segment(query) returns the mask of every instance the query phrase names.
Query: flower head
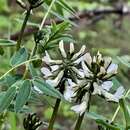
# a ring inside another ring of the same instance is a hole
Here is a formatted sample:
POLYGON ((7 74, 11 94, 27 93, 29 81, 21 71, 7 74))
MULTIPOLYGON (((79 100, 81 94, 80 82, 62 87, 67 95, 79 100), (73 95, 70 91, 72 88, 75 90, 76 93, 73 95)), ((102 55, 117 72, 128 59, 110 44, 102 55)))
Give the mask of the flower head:
POLYGON ((60 56, 61 58, 57 60, 51 58, 47 51, 46 50, 45 55, 42 60, 46 65, 45 67, 41 68, 41 72, 43 73, 44 78, 45 78, 47 83, 51 84, 52 86, 57 87, 60 83, 64 81, 68 81, 68 79, 70 79, 76 82, 76 78, 83 78, 84 76, 83 70, 79 69, 79 65, 84 59, 85 51, 86 47, 83 45, 79 51, 75 53, 74 44, 72 43, 70 43, 70 47, 68 51, 65 50, 63 41, 60 41, 59 44, 59 48, 60 56))
POLYGON ((96 56, 91 57, 90 53, 86 53, 84 57, 85 57, 85 61, 83 61, 81 62, 83 71, 84 73, 84 78, 81 79, 77 81, 78 83, 74 85, 74 84, 68 87, 69 90, 68 93, 71 91, 71 93, 69 94, 71 101, 75 100, 75 101, 78 105, 72 107, 71 109, 80 114, 81 115, 85 112, 87 107, 88 107, 88 102, 90 98, 91 95, 98 95, 105 98, 108 101, 118 102, 121 97, 122 97, 124 92, 124 88, 120 86, 114 94, 110 93, 110 89, 112 88, 113 84, 113 83, 111 80, 111 78, 117 74, 118 65, 113 63, 112 62, 111 58, 107 57, 105 57, 103 58, 101 54, 98 52, 96 56), (69 89, 70 87, 71 89, 69 89), (72 91, 73 89, 73 93, 72 91))
MULTIPOLYGON (((83 86, 87 85, 88 86, 86 90, 86 88, 82 89, 90 92, 90 93, 94 95, 97 94, 103 96, 110 101, 111 100, 117 102, 121 96, 122 95, 115 97, 117 96, 113 97, 114 96, 112 93, 110 97, 108 97, 109 90, 112 88, 113 84, 111 80, 111 78, 117 74, 118 65, 113 63, 112 64, 112 59, 109 57, 102 57, 102 55, 98 52, 96 56, 91 57, 90 53, 87 53, 85 56, 85 61, 82 61, 82 67, 84 71, 86 84, 84 85, 83 83, 83 86)), ((120 90, 122 90, 121 92, 123 95, 123 89, 120 90)))

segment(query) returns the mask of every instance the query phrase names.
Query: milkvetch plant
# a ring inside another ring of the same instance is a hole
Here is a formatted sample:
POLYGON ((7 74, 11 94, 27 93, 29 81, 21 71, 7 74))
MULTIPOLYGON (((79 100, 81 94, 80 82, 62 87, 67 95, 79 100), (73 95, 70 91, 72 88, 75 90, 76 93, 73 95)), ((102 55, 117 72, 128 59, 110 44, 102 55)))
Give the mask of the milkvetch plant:
MULTIPOLYGON (((37 130, 41 125, 49 130, 54 130, 55 128, 56 118, 58 117, 58 113, 61 102, 64 104, 69 103, 71 107, 70 110, 78 115, 77 120, 75 124, 74 130, 81 130, 81 126, 84 116, 93 120, 97 123, 98 130, 130 130, 130 109, 126 100, 130 92, 130 90, 125 91, 123 86, 119 86, 115 90, 113 80, 118 73, 118 65, 113 62, 112 58, 107 56, 103 57, 99 50, 95 56, 91 56, 89 52, 92 51, 87 49, 86 44, 79 47, 75 44, 72 35, 68 34, 71 29, 71 26, 76 25, 64 16, 64 10, 74 15, 77 13, 65 0, 26 0, 28 1, 17 0, 17 2, 24 11, 25 18, 21 27, 19 37, 17 41, 8 40, 0 39, 0 48, 7 47, 16 48, 12 55, 10 57, 10 68, 5 74, 1 75, 0 80, 0 129, 5 119, 9 112, 20 113, 26 113, 27 115, 23 121, 23 126, 25 130, 37 130), (91 111, 91 107, 92 103, 90 99, 97 95, 104 99, 108 102, 112 102, 118 105, 117 109, 113 115, 111 120, 103 116, 91 111), (33 41, 29 39, 31 46, 28 48, 25 43, 24 38, 24 34, 27 24, 28 26, 30 15, 31 17, 33 11, 40 6, 45 7, 46 11, 42 20, 41 24, 31 23, 34 27, 35 25, 37 30, 33 37, 33 41), (32 102, 38 102, 38 99, 48 101, 48 97, 55 102, 54 107, 52 103, 49 107, 53 107, 53 112, 50 118, 48 123, 43 122, 35 115, 37 114, 32 114, 32 102), (123 112, 125 120, 125 126, 121 125, 115 122, 115 119, 120 109, 120 107, 123 112), (52 15, 57 16, 63 20, 64 18, 64 21, 58 24, 53 21, 50 25, 45 25, 47 18, 52 15), (54 49, 59 51, 55 51, 56 56, 54 58, 52 54, 54 49), (22 68, 22 72, 18 71, 22 68)), ((125 61, 125 65, 129 67, 129 63, 125 61)), ((123 61, 122 59, 118 57, 119 61, 123 61)), ((4 52, 0 50, 2 56, 4 52)))
MULTIPOLYGON (((69 51, 67 53, 64 48, 64 44, 63 41, 60 41, 59 46, 59 50, 61 57, 61 59, 57 60, 52 59, 46 50, 45 55, 42 60, 47 66, 48 67, 43 67, 42 66, 41 71, 43 74, 44 78, 48 84, 49 84, 58 89, 65 97, 66 99, 66 94, 65 96, 64 92, 66 88, 66 82, 70 79, 77 81, 76 80, 77 77, 82 78, 83 74, 83 72, 77 69, 78 65, 83 61, 84 56, 86 47, 83 45, 80 50, 80 51, 76 53, 74 49, 74 44, 72 43, 70 43, 69 51)), ((52 119, 51 117, 49 129, 52 129, 57 112, 60 102, 60 101, 61 100, 57 99, 53 114, 52 119)))

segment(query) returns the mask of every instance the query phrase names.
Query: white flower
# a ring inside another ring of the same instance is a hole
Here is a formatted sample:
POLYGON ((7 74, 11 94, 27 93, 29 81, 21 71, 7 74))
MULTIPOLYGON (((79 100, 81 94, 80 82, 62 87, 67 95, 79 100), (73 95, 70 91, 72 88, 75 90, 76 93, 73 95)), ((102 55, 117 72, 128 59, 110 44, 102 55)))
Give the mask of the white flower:
POLYGON ((85 66, 85 62, 83 60, 82 62, 82 67, 84 71, 84 73, 86 77, 90 77, 93 76, 93 75, 86 65, 85 66))
POLYGON ((92 58, 90 54, 91 53, 86 53, 84 57, 85 59, 85 60, 90 67, 92 62, 92 58))
POLYGON ((96 56, 94 56, 93 59, 93 63, 96 63, 96 56))
POLYGON ((43 73, 45 77, 46 78, 50 76, 52 76, 52 72, 47 68, 46 67, 42 67, 41 70, 42 74, 43 73))
POLYGON ((98 51, 97 55, 97 59, 100 63, 102 60, 102 56, 100 52, 98 51))
POLYGON ((84 100, 81 104, 73 106, 72 108, 71 106, 71 110, 75 111, 77 114, 80 114, 80 116, 86 111, 87 107, 87 102, 85 101, 84 100))
POLYGON ((86 112, 88 105, 89 100, 90 96, 89 98, 90 94, 87 92, 83 97, 81 103, 72 107, 71 106, 71 110, 75 111, 75 112, 81 116, 82 114, 86 112))
POLYGON ((61 53, 61 54, 65 59, 67 56, 67 55, 65 51, 64 46, 63 40, 61 40, 59 44, 59 49, 61 53))
POLYGON ((120 86, 114 94, 109 93, 106 91, 102 91, 102 95, 109 101, 119 102, 119 98, 120 100, 123 96, 124 92, 124 89, 121 85, 121 88, 120 86))
POLYGON ((102 91, 101 85, 100 87, 95 81, 93 84, 94 89, 92 94, 94 95, 99 94, 97 95, 101 95, 101 91, 102 91))
MULTIPOLYGON (((59 42, 59 48, 58 48, 60 52, 61 56, 60 57, 62 58, 58 59, 55 60, 50 58, 52 57, 47 53, 49 52, 45 51, 45 55, 42 60, 46 66, 42 68, 41 67, 41 71, 43 75, 43 76, 47 83, 55 87, 58 87, 59 83, 62 83, 61 79, 62 80, 66 80, 66 82, 68 78, 72 79, 76 82, 77 81, 77 77, 81 79, 82 78, 84 78, 84 74, 83 69, 81 69, 80 65, 83 60, 84 62, 84 58, 86 46, 84 44, 81 48, 80 51, 75 53, 74 46, 74 44, 72 43, 70 43, 70 47, 69 50, 65 50, 63 40, 59 42), (66 77, 63 77, 64 76, 66 77)), ((66 98, 71 92, 72 94, 72 91, 66 88, 66 98)))
POLYGON ((118 88, 114 95, 115 98, 118 99, 117 101, 119 101, 119 98, 120 100, 123 96, 125 90, 122 86, 118 88))
POLYGON ((118 73, 117 72, 118 66, 117 64, 112 64, 114 63, 110 64, 110 65, 107 70, 107 73, 114 74, 118 73))
POLYGON ((75 59, 79 58, 79 56, 83 55, 85 51, 86 47, 87 46, 83 45, 80 50, 80 51, 73 55, 72 60, 77 60, 75 59))
POLYGON ((62 72, 61 70, 55 79, 50 79, 46 80, 47 83, 52 86, 55 87, 58 85, 61 80, 62 76, 63 78, 64 73, 63 69, 62 72))
POLYGON ((111 57, 105 57, 104 60, 104 65, 105 69, 107 69, 111 63, 112 61, 111 57))
POLYGON ((72 43, 70 43, 70 54, 73 54, 74 52, 74 44, 72 43))
POLYGON ((100 85, 99 85, 96 83, 92 84, 94 85, 94 90, 92 94, 95 95, 95 94, 102 95, 108 100, 106 101, 111 101, 118 102, 120 98, 122 98, 124 92, 124 88, 123 87, 119 87, 115 93, 113 94, 112 95, 109 91, 113 84, 111 81, 106 81, 104 82, 100 85))
POLYGON ((52 60, 49 55, 47 51, 45 51, 45 55, 46 54, 42 59, 42 61, 49 65, 57 65, 55 64, 61 65, 62 64, 62 60, 52 60))
POLYGON ((72 102, 73 99, 76 94, 75 93, 74 87, 77 85, 73 82, 72 81, 71 79, 68 79, 68 81, 66 81, 66 83, 65 87, 66 85, 64 93, 64 97, 67 101, 72 102))
POLYGON ((104 82, 103 82, 101 86, 104 90, 108 91, 112 88, 113 84, 113 82, 111 81, 106 81, 104 82))
POLYGON ((77 67, 72 67, 72 70, 78 75, 82 78, 84 78, 84 72, 82 70, 75 68, 77 67))
POLYGON ((50 66, 52 72, 53 72, 59 69, 60 66, 56 65, 51 65, 53 66, 50 66))

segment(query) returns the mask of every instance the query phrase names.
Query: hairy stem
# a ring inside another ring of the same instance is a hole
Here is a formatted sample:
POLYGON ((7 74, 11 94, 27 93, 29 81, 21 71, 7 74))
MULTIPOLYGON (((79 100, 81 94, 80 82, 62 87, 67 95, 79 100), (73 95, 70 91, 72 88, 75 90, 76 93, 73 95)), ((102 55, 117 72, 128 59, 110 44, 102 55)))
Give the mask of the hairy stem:
POLYGON ((17 43, 16 49, 19 50, 21 45, 22 40, 25 28, 27 24, 27 22, 29 18, 31 10, 31 7, 28 8, 30 9, 28 9, 23 23, 20 33, 17 43))
POLYGON ((57 99, 53 110, 53 113, 50 120, 48 130, 53 130, 54 123, 57 116, 58 111, 60 104, 61 100, 59 99, 57 99))

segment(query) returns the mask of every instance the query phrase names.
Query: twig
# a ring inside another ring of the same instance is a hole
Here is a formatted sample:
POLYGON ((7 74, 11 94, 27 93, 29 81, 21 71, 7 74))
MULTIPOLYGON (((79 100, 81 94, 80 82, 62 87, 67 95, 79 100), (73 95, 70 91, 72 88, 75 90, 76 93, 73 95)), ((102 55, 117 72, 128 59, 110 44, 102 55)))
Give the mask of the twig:
MULTIPOLYGON (((74 22, 78 22, 83 19, 89 19, 89 20, 95 17, 96 15, 96 17, 100 15, 110 15, 112 14, 121 15, 125 16, 130 14, 130 10, 128 9, 127 11, 123 11, 123 9, 121 8, 117 9, 102 9, 98 10, 86 11, 81 13, 77 13, 79 14, 78 17, 80 18, 75 17, 75 16, 67 18, 70 20, 74 22)), ((24 36, 28 36, 32 34, 33 33, 34 33, 39 29, 36 27, 27 27, 24 32, 24 36)), ((15 41, 17 40, 19 35, 20 35, 20 32, 18 32, 12 35, 11 36, 11 40, 15 40, 15 41)), ((52 21, 55 21, 56 24, 62 23, 63 21, 64 20, 62 20, 56 19, 52 21)), ((51 23, 51 21, 50 20, 46 20, 45 22, 44 20, 44 25, 50 25, 51 23)))

